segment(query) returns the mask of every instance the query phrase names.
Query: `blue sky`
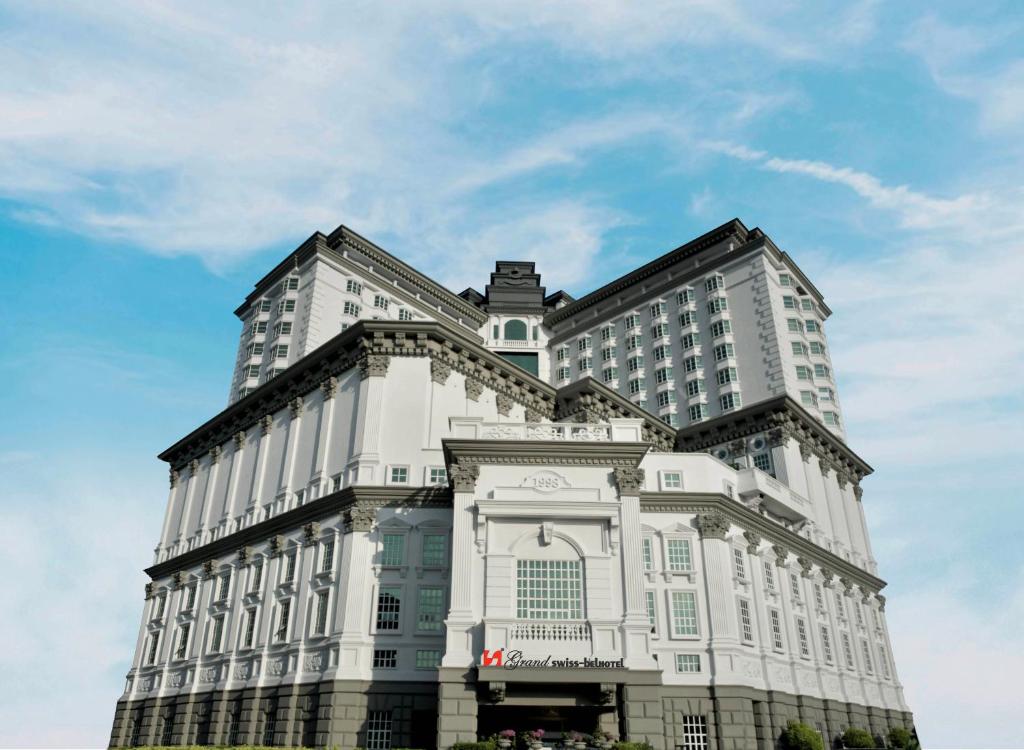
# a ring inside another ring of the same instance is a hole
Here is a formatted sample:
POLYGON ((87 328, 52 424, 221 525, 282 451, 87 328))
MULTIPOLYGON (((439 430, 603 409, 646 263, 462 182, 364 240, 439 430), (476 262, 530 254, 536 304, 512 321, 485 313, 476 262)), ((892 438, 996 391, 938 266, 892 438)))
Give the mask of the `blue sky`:
POLYGON ((482 284, 497 257, 536 259, 548 286, 580 294, 734 216, 762 228, 812 276, 835 313, 828 327, 852 447, 877 469, 865 483, 864 501, 887 594, 898 671, 928 747, 1024 747, 1018 677, 1024 670, 1024 555, 1019 539, 1024 421, 1022 398, 1024 243, 1024 55, 1020 6, 1012 3, 808 3, 543 1, 435 3, 247 5, 128 2, 0 4, 0 296, 9 325, 0 359, 0 529, 6 605, 0 609, 0 746, 103 746, 134 645, 145 577, 166 500, 166 470, 155 454, 225 405, 239 325, 231 313, 257 279, 307 235, 345 223, 455 289, 482 284))

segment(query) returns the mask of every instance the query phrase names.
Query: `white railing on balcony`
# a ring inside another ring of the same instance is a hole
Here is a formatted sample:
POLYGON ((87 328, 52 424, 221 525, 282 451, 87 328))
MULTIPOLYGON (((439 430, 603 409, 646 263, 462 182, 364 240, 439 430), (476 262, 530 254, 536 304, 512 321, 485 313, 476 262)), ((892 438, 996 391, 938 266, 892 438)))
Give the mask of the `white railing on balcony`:
POLYGON ((566 424, 524 424, 490 423, 480 423, 479 437, 483 439, 534 440, 601 442, 611 440, 611 431, 609 425, 576 423, 566 424))
POLYGON ((538 342, 525 340, 493 339, 490 345, 497 348, 539 348, 538 342))
POLYGON ((542 641, 565 642, 591 642, 591 630, 588 622, 562 622, 524 622, 514 623, 511 627, 511 636, 514 641, 542 641))
POLYGON ((737 492, 742 499, 754 499, 763 504, 771 511, 792 520, 800 520, 808 517, 810 510, 810 502, 778 480, 759 469, 751 467, 739 470, 737 474, 738 485, 737 492))

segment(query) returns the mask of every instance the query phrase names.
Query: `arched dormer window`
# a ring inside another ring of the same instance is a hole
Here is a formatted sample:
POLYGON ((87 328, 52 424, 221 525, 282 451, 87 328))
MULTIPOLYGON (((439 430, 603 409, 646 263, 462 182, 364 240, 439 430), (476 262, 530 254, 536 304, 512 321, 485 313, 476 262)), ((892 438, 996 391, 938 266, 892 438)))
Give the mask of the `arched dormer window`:
POLYGON ((504 340, 527 340, 527 327, 526 323, 520 320, 509 320, 504 325, 504 340))
POLYGON ((542 527, 540 538, 532 533, 526 535, 513 545, 513 552, 516 557, 516 616, 521 619, 530 620, 578 621, 584 618, 583 596, 584 592, 584 574, 582 553, 578 546, 563 534, 542 527))

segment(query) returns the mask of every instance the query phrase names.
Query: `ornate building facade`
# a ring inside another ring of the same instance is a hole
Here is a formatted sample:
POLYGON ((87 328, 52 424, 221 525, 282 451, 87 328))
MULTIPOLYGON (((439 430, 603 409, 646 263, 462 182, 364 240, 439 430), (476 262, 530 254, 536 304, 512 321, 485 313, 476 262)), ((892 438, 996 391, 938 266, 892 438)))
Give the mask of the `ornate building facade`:
POLYGON ((772 748, 787 720, 801 719, 830 739, 852 725, 880 734, 912 722, 896 672, 885 619, 885 601, 864 518, 861 481, 872 469, 847 446, 823 328, 830 310, 793 261, 761 232, 734 220, 578 300, 563 292, 547 293, 532 263, 499 261, 485 290, 454 294, 346 228, 310 238, 259 283, 237 312, 243 327, 228 407, 160 455, 170 466, 170 497, 153 561, 134 659, 115 716, 110 745, 225 744, 443 748, 508 728, 592 731, 598 727, 657 748, 772 748))

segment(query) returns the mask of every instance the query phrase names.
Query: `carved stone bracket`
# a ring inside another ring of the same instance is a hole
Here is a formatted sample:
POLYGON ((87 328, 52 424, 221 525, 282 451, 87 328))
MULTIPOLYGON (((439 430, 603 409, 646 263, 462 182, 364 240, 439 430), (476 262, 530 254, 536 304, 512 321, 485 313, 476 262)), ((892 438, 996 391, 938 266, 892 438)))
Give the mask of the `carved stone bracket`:
POLYGON ((273 425, 273 416, 268 414, 263 416, 260 420, 260 427, 261 435, 265 436, 271 432, 273 425))
POLYGON ((464 465, 457 463, 453 463, 449 468, 449 478, 453 491, 458 492, 473 492, 479 475, 479 466, 475 464, 470 464, 464 465))
POLYGON ((288 405, 291 418, 294 419, 298 417, 302 414, 304 406, 304 400, 300 397, 295 397, 289 401, 288 405))
POLYGON ((173 489, 178 485, 180 479, 180 475, 178 471, 172 468, 169 473, 169 478, 170 488, 173 489))
POLYGON ((375 354, 365 354, 359 361, 360 375, 361 379, 365 379, 369 377, 381 377, 386 376, 390 360, 389 355, 375 354))
POLYGON ((280 555, 284 548, 285 540, 282 535, 273 535, 269 541, 269 548, 270 556, 273 557, 280 555))
POLYGON ((484 384, 478 380, 467 376, 465 380, 465 390, 467 398, 472 401, 477 401, 482 394, 484 389, 484 384))
POLYGON ((752 531, 744 531, 743 535, 745 540, 747 541, 747 545, 746 549, 748 553, 756 554, 762 539, 761 535, 752 531))
POLYGON ((823 581, 823 585, 828 588, 832 588, 833 585, 834 573, 830 570, 826 568, 821 568, 821 574, 823 581))
POLYGON ((237 553, 238 563, 241 565, 248 563, 252 556, 252 548, 248 546, 243 546, 238 549, 237 553))
POLYGON ((635 495, 639 494, 645 478, 645 471, 640 468, 624 468, 620 467, 613 470, 613 476, 620 495, 635 495))
POLYGON ((511 397, 501 393, 497 393, 496 396, 496 404, 498 413, 504 416, 508 416, 513 405, 513 401, 511 397))
POLYGON ((840 577, 839 581, 843 588, 845 593, 849 594, 853 592, 854 584, 848 578, 844 577, 840 577))
POLYGON ((194 478, 197 474, 199 470, 200 463, 198 459, 192 459, 189 464, 190 474, 190 478, 194 478))
POLYGON ((805 578, 810 578, 812 573, 812 562, 805 557, 799 556, 797 561, 801 568, 801 575, 805 578))
POLYGON ((527 408, 525 412, 525 421, 528 423, 539 423, 543 421, 543 417, 542 413, 534 409, 527 408))
POLYGON ((337 392, 338 381, 336 377, 329 377, 322 382, 320 386, 323 400, 327 401, 333 398, 337 392))
POLYGON ((799 441, 799 448, 801 457, 804 462, 809 462, 812 455, 812 451, 809 445, 802 441, 799 441))
POLYGON ((599 703, 603 705, 609 705, 615 702, 616 688, 616 684, 612 683, 602 683, 600 686, 600 692, 599 703))
POLYGON ((234 441, 234 446, 236 451, 240 450, 244 446, 246 438, 246 434, 244 431, 240 431, 235 434, 233 439, 234 441))
POLYGON ((879 609, 884 612, 886 604, 886 597, 880 593, 875 595, 876 600, 877 600, 879 605, 879 609))
POLYGON ((320 531, 320 524, 315 521, 307 523, 303 526, 304 544, 308 546, 316 543, 316 539, 320 531))
POLYGON ((446 383, 452 371, 451 364, 437 357, 430 357, 430 369, 432 381, 441 385, 446 383))
POLYGON ((150 599, 153 595, 155 586, 153 582, 147 582, 145 585, 145 598, 146 600, 150 599))
POLYGON ((203 562, 202 567, 204 578, 211 578, 214 574, 214 570, 216 561, 211 559, 203 562))
POLYGON ((853 493, 855 497, 858 502, 862 500, 863 489, 859 483, 853 485, 853 493))
POLYGON ((183 587, 184 579, 184 573, 181 571, 176 571, 172 576, 171 583, 173 589, 179 589, 183 587))
POLYGON ((846 486, 850 483, 851 477, 847 472, 843 471, 837 471, 836 474, 838 483, 841 490, 846 488, 846 486))
POLYGON ((781 566, 785 564, 789 554, 789 550, 783 546, 778 544, 772 545, 772 550, 776 556, 777 564, 781 566))
POLYGON ((222 448, 218 445, 216 445, 211 448, 209 452, 211 465, 215 465, 219 462, 222 452, 222 448))
POLYGON ((376 508, 359 505, 354 505, 344 511, 344 515, 345 533, 356 532, 368 532, 372 529, 373 525, 376 520, 376 508))
POLYGON ((709 538, 724 539, 730 527, 730 521, 725 515, 716 511, 708 513, 698 514, 696 517, 696 525, 699 533, 702 538, 709 538))
POLYGON ((782 428, 775 428, 768 431, 767 436, 768 446, 775 447, 784 445, 788 437, 789 437, 782 428))

